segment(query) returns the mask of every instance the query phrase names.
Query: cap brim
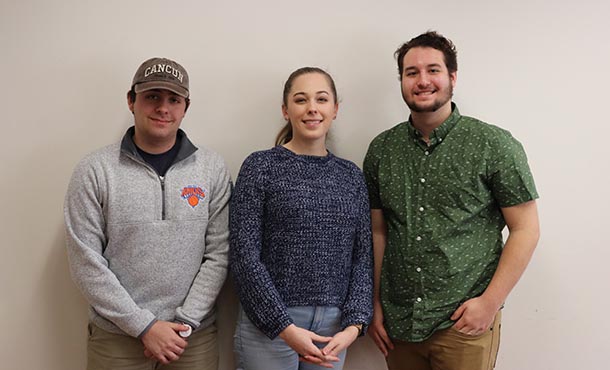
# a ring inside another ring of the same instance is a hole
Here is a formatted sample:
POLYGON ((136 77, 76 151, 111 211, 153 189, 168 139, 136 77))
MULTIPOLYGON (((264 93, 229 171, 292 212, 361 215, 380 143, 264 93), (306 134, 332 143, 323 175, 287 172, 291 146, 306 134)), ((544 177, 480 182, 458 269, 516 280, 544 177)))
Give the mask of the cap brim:
POLYGON ((180 86, 169 82, 161 81, 151 81, 149 82, 140 83, 135 85, 134 89, 136 93, 140 93, 145 91, 157 89, 165 89, 171 91, 180 96, 187 98, 189 97, 189 91, 180 86))

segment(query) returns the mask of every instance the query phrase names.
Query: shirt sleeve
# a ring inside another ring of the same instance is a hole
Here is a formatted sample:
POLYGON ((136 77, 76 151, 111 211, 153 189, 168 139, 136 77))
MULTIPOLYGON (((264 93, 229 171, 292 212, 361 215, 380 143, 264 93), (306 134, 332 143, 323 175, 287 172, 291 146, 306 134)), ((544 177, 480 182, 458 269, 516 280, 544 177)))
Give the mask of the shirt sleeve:
POLYGON ((288 313, 285 305, 274 284, 268 271, 260 259, 263 235, 265 196, 265 167, 269 164, 259 157, 252 155, 244 161, 237 179, 230 209, 230 265, 236 286, 236 290, 245 313, 255 326, 272 340, 282 331, 293 322, 288 313))
POLYGON ((378 173, 379 169, 380 143, 382 141, 378 135, 370 144, 364 159, 363 168, 366 184, 368 191, 369 203, 371 209, 382 209, 382 203, 380 198, 379 189, 378 173))
POLYGON ((205 251, 201 267, 195 278, 182 306, 176 309, 176 320, 190 324, 194 329, 200 326, 202 320, 212 312, 218 295, 226 279, 228 267, 229 231, 228 223, 229 213, 229 203, 231 195, 231 181, 230 174, 223 160, 219 156, 216 160, 215 182, 210 195, 208 224, 205 233, 205 251))
POLYGON ((366 186, 362 175, 358 169, 358 195, 360 193, 359 220, 355 236, 350 279, 349 290, 342 311, 342 328, 356 324, 363 324, 363 329, 360 334, 365 333, 367 327, 372 319, 373 311, 373 263, 371 229, 370 212, 366 186))
POLYGON ((113 323, 126 333, 134 337, 141 335, 154 321, 155 317, 153 313, 138 306, 109 267, 107 259, 102 255, 107 243, 107 237, 105 231, 106 225, 103 210, 103 176, 101 170, 97 170, 93 160, 83 160, 76 168, 69 184, 64 205, 64 212, 67 250, 71 275, 74 281, 94 310, 100 315, 113 323))
POLYGON ((498 137, 498 140, 494 142, 495 146, 494 151, 494 158, 491 162, 488 176, 490 180, 490 186, 497 201, 500 207, 509 207, 529 201, 538 198, 538 194, 535 185, 533 177, 529 167, 527 157, 524 149, 520 142, 515 139, 510 133, 505 132, 505 134, 498 137))

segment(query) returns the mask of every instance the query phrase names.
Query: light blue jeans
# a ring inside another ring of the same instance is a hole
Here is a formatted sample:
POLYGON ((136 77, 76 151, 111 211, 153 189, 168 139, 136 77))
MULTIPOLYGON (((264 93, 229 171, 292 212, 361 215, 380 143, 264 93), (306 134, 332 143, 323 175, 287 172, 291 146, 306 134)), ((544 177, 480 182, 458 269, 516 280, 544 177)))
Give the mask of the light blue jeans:
MULTIPOLYGON (((234 340, 235 352, 237 356, 237 370, 317 370, 326 368, 308 363, 299 362, 298 354, 278 336, 272 341, 252 323, 240 307, 234 340)), ((341 311, 338 307, 311 306, 304 307, 289 307, 287 311, 296 326, 312 331, 321 336, 332 336, 340 331, 341 311)), ((342 370, 345 359, 346 351, 344 350, 339 354, 340 362, 332 362, 334 370, 342 370)), ((327 344, 317 343, 318 347, 322 348, 327 344)))

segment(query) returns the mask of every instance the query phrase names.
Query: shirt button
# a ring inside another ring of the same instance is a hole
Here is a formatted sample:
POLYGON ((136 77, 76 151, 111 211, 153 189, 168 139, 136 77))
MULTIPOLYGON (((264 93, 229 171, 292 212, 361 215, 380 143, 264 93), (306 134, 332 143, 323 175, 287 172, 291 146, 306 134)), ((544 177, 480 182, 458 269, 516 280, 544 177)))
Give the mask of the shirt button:
POLYGON ((424 211, 424 207, 419 207, 419 211, 423 211, 422 212, 424 211))
POLYGON ((421 272, 421 268, 419 267, 417 267, 416 270, 417 272, 421 272))
POLYGON ((421 241, 422 240, 421 236, 417 236, 416 239, 417 241, 421 241))
POLYGON ((423 301, 422 300, 422 298, 418 297, 417 297, 416 301, 419 302, 423 301))
POLYGON ((429 151, 425 151, 424 153, 426 156, 429 155, 429 151))
POLYGON ((421 178, 420 181, 421 183, 425 183, 426 180, 423 178, 421 178))
POLYGON ((442 142, 443 139, 441 138, 437 139, 440 141, 438 142, 442 142))

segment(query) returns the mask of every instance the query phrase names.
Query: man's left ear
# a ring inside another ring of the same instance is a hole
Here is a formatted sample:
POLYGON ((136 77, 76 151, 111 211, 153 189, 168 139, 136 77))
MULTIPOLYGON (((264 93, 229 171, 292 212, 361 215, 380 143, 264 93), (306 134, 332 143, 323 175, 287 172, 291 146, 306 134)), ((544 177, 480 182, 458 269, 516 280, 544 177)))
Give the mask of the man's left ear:
POLYGON ((457 71, 450 73, 450 79, 453 89, 456 85, 457 81, 457 71))

